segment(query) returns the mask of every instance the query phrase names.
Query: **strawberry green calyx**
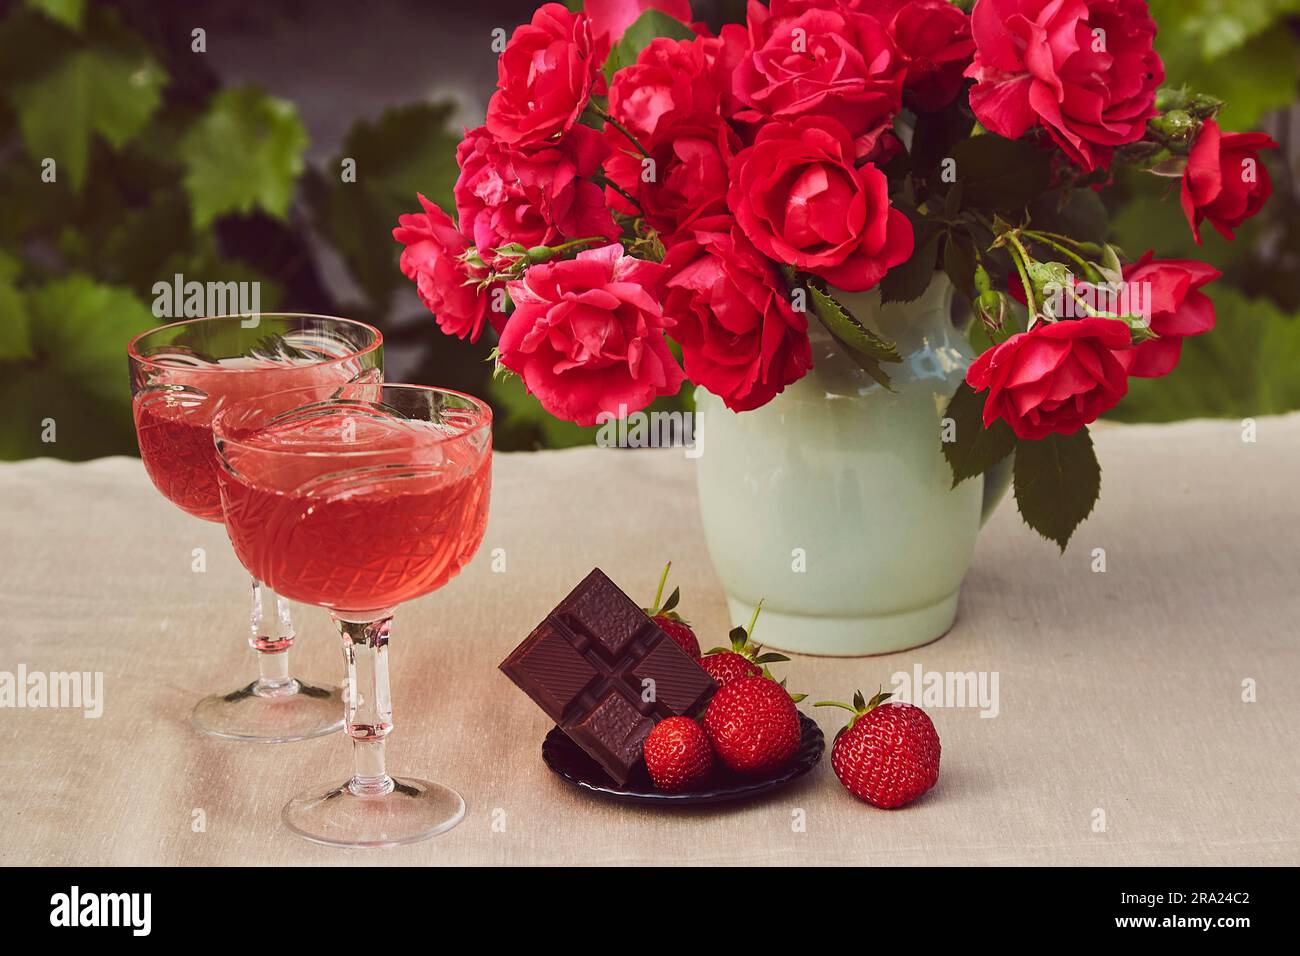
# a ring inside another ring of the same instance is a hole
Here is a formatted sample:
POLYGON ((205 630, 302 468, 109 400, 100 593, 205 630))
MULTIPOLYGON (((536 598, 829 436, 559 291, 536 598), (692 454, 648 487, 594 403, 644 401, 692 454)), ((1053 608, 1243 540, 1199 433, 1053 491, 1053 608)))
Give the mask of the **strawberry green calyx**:
POLYGON ((649 608, 643 608, 644 612, 650 617, 662 616, 671 620, 685 622, 675 610, 680 600, 680 589, 675 587, 666 601, 662 601, 663 592, 671 565, 671 560, 665 566, 659 580, 653 606, 649 608))
MULTIPOLYGON (((719 646, 706 651, 706 655, 731 652, 737 654, 758 665, 790 661, 788 657, 782 654, 771 652, 763 652, 762 646, 752 643, 751 638, 758 617, 764 602, 760 600, 747 627, 738 626, 729 631, 730 648, 719 646)), ((764 665, 764 676, 772 677, 770 673, 764 665)))
POLYGON ((849 722, 838 732, 837 737, 854 726, 859 719, 893 696, 892 692, 888 692, 878 689, 878 693, 869 700, 865 700, 861 690, 855 691, 852 705, 837 701, 827 701, 815 702, 814 707, 836 707, 850 711, 853 715, 849 722))
MULTIPOLYGON (((793 702, 798 703, 806 699, 808 695, 803 693, 791 693, 786 689, 793 702)), ((764 666, 764 676, 770 679, 775 680, 768 669, 764 666)), ((778 683, 782 688, 786 688, 786 679, 782 678, 778 683)))

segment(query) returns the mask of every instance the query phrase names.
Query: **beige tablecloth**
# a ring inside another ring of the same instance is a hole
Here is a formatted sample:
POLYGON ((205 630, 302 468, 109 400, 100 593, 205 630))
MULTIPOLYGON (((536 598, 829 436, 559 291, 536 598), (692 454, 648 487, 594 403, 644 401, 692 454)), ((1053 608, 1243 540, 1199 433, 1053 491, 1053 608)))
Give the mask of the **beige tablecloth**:
MULTIPOLYGON (((71 465, 44 460, 0 466, 0 671, 103 671, 106 700, 98 720, 70 710, 0 709, 0 864, 239 864, 590 863, 925 864, 929 863, 1186 864, 1300 863, 1300 655, 1295 634, 1300 608, 1300 416, 1258 421, 1258 441, 1243 444, 1240 422, 1101 428, 1096 436, 1105 477, 1102 501, 1063 558, 1020 523, 1013 504, 1005 503, 983 534, 953 632, 932 646, 877 659, 797 659, 786 667, 790 685, 821 698, 887 685, 895 671, 998 673, 998 716, 968 708, 929 708, 944 747, 937 788, 911 808, 887 813, 858 803, 839 787, 826 760, 800 785, 755 803, 725 809, 666 812, 607 804, 582 796, 548 773, 538 753, 548 720, 495 669, 498 662, 587 570, 598 564, 635 596, 648 598, 662 563, 671 557, 689 615, 712 644, 728 626, 722 591, 709 566, 696 509, 693 464, 679 452, 586 450, 497 456, 490 527, 476 562, 447 589, 400 609, 392 643, 397 729, 389 743, 389 768, 455 785, 468 802, 463 824, 431 842, 389 851, 340 851, 308 844, 281 828, 278 811, 286 798, 314 784, 345 778, 351 753, 341 736, 279 746, 226 743, 197 736, 188 723, 191 706, 204 692, 229 689, 254 666, 244 642, 244 578, 220 527, 189 518, 160 498, 134 459, 71 465), (1096 547, 1106 548, 1106 573, 1091 570, 1096 547), (194 548, 206 550, 206 572, 193 571, 194 548), (505 573, 492 571, 493 549, 504 549, 505 573)), ((336 679, 342 663, 324 612, 301 609, 297 673, 336 679)), ((806 708, 829 732, 841 725, 842 712, 806 708)))

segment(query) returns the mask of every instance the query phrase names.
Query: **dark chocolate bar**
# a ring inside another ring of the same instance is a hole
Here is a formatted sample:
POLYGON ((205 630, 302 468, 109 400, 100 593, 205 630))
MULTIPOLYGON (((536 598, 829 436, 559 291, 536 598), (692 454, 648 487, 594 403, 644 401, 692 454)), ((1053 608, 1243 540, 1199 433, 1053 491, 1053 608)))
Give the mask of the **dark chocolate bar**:
POLYGON ((624 784, 642 757, 643 742, 659 719, 676 715, 694 715, 709 701, 717 685, 696 661, 682 650, 597 567, 535 629, 500 665, 500 669, 620 784, 624 784))

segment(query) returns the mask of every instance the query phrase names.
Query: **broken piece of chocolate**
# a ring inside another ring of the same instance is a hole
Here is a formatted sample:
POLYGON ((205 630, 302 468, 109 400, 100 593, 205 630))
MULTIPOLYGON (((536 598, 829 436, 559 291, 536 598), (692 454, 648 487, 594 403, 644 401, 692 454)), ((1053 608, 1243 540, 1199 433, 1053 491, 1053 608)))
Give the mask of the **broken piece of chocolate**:
POLYGON ((672 715, 696 715, 707 703, 718 686, 699 664, 682 650, 598 568, 593 570, 500 665, 500 669, 547 713, 567 735, 603 767, 618 784, 625 784, 641 758, 644 741, 657 721, 672 715))

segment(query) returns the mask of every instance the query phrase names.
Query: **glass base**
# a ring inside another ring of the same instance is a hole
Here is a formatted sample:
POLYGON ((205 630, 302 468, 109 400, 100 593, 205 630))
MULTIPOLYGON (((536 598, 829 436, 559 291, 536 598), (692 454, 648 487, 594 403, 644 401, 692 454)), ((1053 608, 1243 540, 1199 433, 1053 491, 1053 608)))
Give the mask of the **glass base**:
POLYGON ((342 730, 343 701, 341 691, 338 687, 320 688, 295 679, 279 686, 269 686, 260 680, 225 695, 211 695, 202 699, 192 711, 192 724, 200 732, 217 738, 252 742, 279 743, 310 739, 342 730))
POLYGON ((381 848, 419 842, 449 830, 464 818, 465 802, 455 790, 432 782, 411 778, 389 778, 392 785, 367 793, 351 779, 339 785, 322 787, 292 800, 282 810, 282 819, 289 829, 312 842, 337 847, 381 848))

